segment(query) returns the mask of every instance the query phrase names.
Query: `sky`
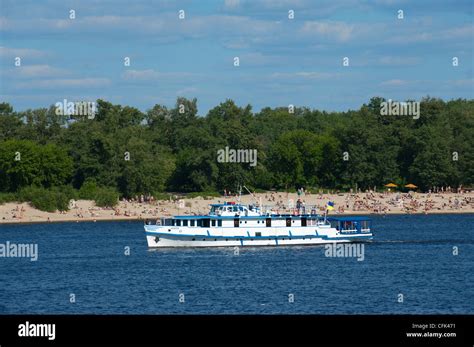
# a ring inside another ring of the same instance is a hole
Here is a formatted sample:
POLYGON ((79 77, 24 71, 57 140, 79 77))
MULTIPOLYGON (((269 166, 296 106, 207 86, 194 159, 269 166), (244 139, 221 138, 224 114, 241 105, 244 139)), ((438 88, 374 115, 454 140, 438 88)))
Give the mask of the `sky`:
POLYGON ((474 36, 473 12, 474 1, 408 0, 194 0, 134 0, 0 0, 0 102, 9 102, 18 111, 30 108, 47 107, 65 99, 69 101, 93 101, 100 98, 117 104, 133 106, 145 111, 157 104, 174 107, 178 96, 198 99, 198 114, 205 115, 210 109, 230 98, 240 106, 251 105, 256 112, 262 108, 294 105, 329 111, 342 111, 359 108, 372 97, 379 96, 394 100, 417 100, 428 95, 446 100, 461 98, 474 99, 473 58, 474 36), (349 66, 343 66, 344 57, 349 58, 349 66), (130 58, 130 66, 124 66, 126 56, 130 58), (21 59, 21 66, 15 66, 17 56, 21 59), (234 57, 239 57, 239 66, 234 65, 234 57), (458 65, 453 67, 453 57, 457 57, 458 65), (294 11, 294 19, 289 18, 289 10, 294 11), (180 18, 180 10, 184 11, 184 19, 180 18), (72 9, 76 17, 70 19, 72 9))

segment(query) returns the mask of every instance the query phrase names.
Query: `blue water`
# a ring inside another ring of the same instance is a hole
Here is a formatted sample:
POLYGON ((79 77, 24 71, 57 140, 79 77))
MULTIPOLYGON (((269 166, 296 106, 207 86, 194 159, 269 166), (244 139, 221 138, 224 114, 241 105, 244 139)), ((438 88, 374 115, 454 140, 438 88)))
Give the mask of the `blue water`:
POLYGON ((0 225, 0 242, 38 243, 39 257, 35 263, 26 258, 0 258, 0 314, 78 314, 217 314, 221 313, 238 314, 424 314, 445 313, 474 314, 474 215, 443 215, 415 216, 402 216, 375 217, 373 223, 375 235, 374 242, 365 245, 365 260, 359 261, 355 258, 329 258, 324 255, 324 246, 262 248, 241 248, 238 256, 232 248, 207 249, 147 250, 142 222, 62 223, 58 224, 0 225), (459 255, 453 255, 453 246, 458 247, 459 255), (125 247, 130 247, 130 256, 125 255, 125 247), (75 303, 70 302, 70 294, 75 294, 75 303), (184 294, 184 302, 179 302, 180 294, 184 294), (289 302, 289 294, 293 294, 294 302, 289 302), (403 302, 398 302, 399 294, 403 294, 403 302))

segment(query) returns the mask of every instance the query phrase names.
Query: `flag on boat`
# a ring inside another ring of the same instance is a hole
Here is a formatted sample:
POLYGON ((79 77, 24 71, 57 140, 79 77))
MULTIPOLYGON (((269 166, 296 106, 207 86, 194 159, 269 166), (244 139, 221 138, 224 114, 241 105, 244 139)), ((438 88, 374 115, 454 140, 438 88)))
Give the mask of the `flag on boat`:
POLYGON ((327 203, 327 210, 334 210, 334 202, 330 201, 328 202, 327 203))

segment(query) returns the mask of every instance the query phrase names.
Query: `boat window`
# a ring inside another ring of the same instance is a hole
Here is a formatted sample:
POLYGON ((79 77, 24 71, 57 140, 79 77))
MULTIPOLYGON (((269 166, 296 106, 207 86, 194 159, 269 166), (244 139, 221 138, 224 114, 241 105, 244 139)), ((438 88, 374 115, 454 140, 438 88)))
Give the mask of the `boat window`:
POLYGON ((209 227, 210 225, 210 219, 203 219, 202 222, 202 226, 205 227, 209 227))
POLYGON ((291 218, 286 218, 286 226, 289 227, 291 226, 291 218))
POLYGON ((212 225, 213 227, 216 226, 216 220, 212 220, 212 225))
POLYGON ((190 220, 190 226, 193 226, 194 228, 195 224, 195 220, 190 220))
POLYGON ((188 220, 183 220, 183 226, 188 226, 188 220))
POLYGON ((236 218, 234 220, 234 227, 239 227, 239 220, 240 219, 236 218))
POLYGON ((197 225, 198 227, 202 227, 202 220, 200 219, 197 220, 197 225))
POLYGON ((306 227, 307 225, 307 219, 305 218, 301 218, 301 226, 306 227))
POLYGON ((266 218, 266 227, 271 227, 271 218, 266 218))
POLYGON ((176 226, 181 226, 181 220, 176 220, 176 226))
POLYGON ((232 207, 227 207, 227 211, 230 212, 232 212, 232 207))
POLYGON ((341 224, 341 230, 352 230, 356 229, 356 226, 354 225, 354 221, 342 221, 341 224))
POLYGON ((233 212, 237 212, 238 211, 238 207, 237 206, 233 206, 232 210, 233 212))
POLYGON ((219 219, 218 222, 218 226, 221 227, 222 225, 222 220, 219 219))

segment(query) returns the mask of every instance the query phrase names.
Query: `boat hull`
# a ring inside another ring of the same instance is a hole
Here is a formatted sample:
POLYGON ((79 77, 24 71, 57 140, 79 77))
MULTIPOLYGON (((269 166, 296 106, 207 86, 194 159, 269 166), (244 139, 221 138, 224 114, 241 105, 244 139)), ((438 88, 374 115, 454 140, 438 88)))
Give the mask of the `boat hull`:
POLYGON ((224 236, 202 235, 177 235, 168 233, 164 233, 152 231, 147 231, 146 235, 148 247, 153 248, 168 248, 191 247, 229 247, 284 246, 290 246, 313 245, 333 243, 362 242, 370 241, 373 235, 369 233, 349 235, 341 235, 330 237, 323 235, 308 235, 300 236, 296 235, 251 237, 247 236, 224 236))

